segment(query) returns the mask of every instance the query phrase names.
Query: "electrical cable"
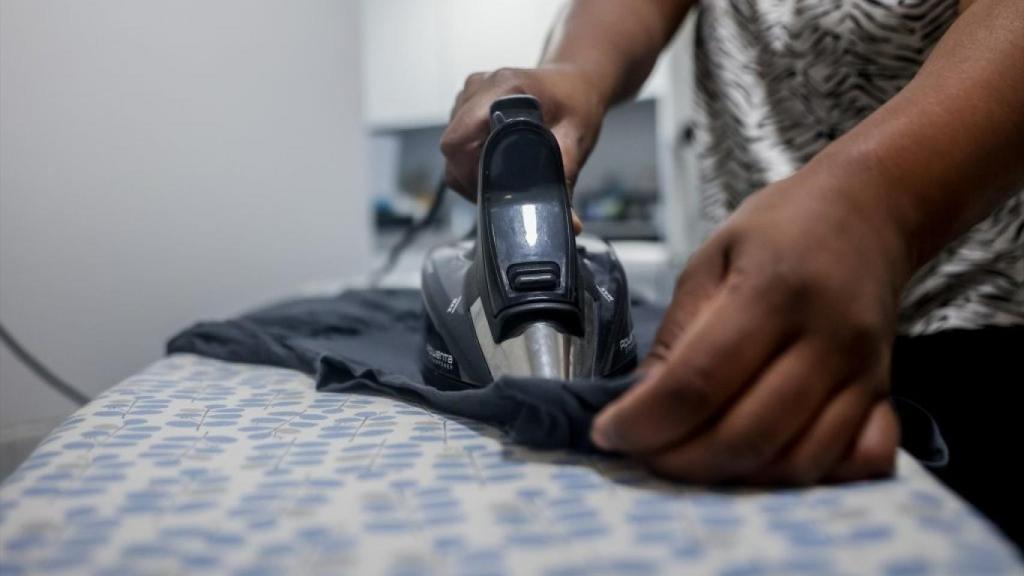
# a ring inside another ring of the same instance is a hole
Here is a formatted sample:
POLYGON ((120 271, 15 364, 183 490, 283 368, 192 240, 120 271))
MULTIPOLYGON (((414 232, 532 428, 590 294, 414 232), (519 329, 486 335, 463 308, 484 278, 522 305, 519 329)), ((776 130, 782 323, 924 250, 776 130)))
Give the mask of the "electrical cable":
POLYGON ((79 406, 83 406, 90 401, 90 397, 69 384, 55 374, 50 369, 27 350, 7 329, 0 321, 0 339, 16 358, 32 372, 51 388, 79 406))
POLYGON ((440 178, 437 184, 427 213, 421 220, 410 225, 395 245, 390 249, 384 262, 371 275, 368 283, 371 288, 376 288, 385 277, 393 270, 401 255, 422 231, 433 224, 439 214, 447 187, 444 178, 440 178))

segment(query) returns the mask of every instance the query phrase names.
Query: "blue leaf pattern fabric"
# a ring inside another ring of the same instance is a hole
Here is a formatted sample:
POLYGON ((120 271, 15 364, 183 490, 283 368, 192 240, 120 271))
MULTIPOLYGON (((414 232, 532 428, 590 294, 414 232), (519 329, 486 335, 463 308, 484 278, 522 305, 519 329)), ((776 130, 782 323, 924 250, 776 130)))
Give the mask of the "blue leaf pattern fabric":
POLYGON ((497 430, 473 421, 441 415, 393 398, 350 393, 318 394, 310 377, 291 370, 229 363, 188 355, 173 355, 107 391, 55 429, 0 488, 0 574, 339 574, 722 574, 1024 574, 1019 554, 979 516, 903 453, 893 480, 785 491, 717 490, 661 482, 626 460, 591 454, 534 450, 507 442, 497 430))

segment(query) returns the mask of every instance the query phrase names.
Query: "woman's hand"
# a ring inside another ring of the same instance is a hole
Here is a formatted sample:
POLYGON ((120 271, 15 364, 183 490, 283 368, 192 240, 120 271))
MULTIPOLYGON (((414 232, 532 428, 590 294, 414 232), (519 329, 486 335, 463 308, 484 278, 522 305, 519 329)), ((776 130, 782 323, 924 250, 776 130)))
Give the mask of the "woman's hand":
POLYGON ((643 381, 597 416, 592 431, 593 442, 602 448, 630 454, 665 476, 704 483, 736 482, 804 485, 825 480, 849 480, 887 475, 892 472, 900 430, 887 398, 891 351, 900 289, 908 276, 906 250, 894 225, 852 188, 867 184, 848 177, 843 183, 806 170, 750 196, 693 257, 677 283, 673 300, 643 367, 643 381))
POLYGON ((565 65, 549 65, 534 69, 502 69, 489 73, 477 73, 469 76, 453 107, 450 123, 441 140, 441 149, 446 159, 446 178, 448 186, 473 201, 477 192, 477 172, 481 148, 489 133, 489 110, 492 102, 500 97, 516 94, 530 94, 539 100, 545 123, 552 131, 560 146, 568 189, 571 191, 579 170, 596 142, 606 108, 605 102, 591 86, 592 81, 584 71, 576 67, 565 65))

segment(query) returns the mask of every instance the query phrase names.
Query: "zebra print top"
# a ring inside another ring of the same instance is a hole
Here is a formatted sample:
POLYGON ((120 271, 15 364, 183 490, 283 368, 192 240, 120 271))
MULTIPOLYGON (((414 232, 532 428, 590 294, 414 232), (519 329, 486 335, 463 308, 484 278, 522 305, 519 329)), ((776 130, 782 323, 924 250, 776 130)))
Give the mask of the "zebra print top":
MULTIPOLYGON (((696 59, 698 92, 697 142, 701 168, 703 216, 712 226, 722 221, 744 198, 767 184, 790 175, 833 140, 847 131, 894 95, 911 80, 933 46, 958 14, 957 0, 703 0, 698 18, 696 59)), ((903 294, 900 322, 901 334, 918 335, 949 329, 1024 324, 1024 195, 1021 191, 917 272, 903 294)))

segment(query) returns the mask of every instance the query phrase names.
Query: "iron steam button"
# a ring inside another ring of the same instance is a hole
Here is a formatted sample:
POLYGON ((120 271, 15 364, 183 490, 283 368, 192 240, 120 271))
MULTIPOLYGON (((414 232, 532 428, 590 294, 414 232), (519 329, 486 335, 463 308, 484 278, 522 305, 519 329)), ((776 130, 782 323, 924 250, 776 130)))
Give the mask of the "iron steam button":
POLYGON ((560 269, 556 262, 529 262, 510 265, 507 271, 509 282, 514 291, 522 292, 553 291, 559 287, 560 279, 560 269))
POLYGON ((558 277, 552 273, 527 273, 520 274, 513 278, 512 283, 514 289, 518 291, 550 291, 556 289, 558 285, 558 277))

